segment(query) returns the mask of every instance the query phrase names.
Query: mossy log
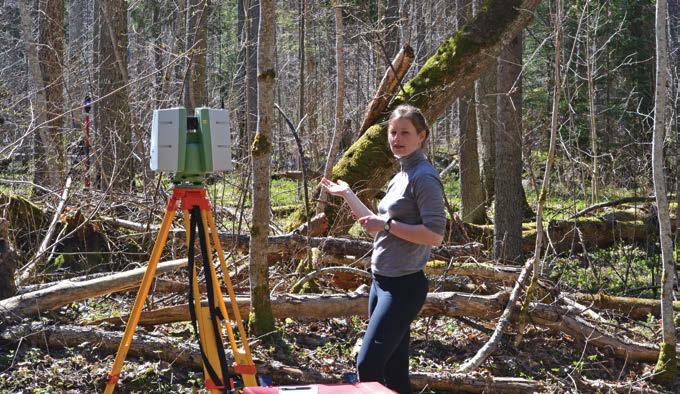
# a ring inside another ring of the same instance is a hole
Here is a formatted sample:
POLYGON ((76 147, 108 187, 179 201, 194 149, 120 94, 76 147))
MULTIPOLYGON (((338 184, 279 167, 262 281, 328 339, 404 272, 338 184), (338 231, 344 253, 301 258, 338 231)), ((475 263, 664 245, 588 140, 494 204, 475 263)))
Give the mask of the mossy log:
MULTIPOLYGON (((661 316, 661 302, 657 299, 648 299, 628 297, 623 297, 613 296, 602 293, 595 294, 579 293, 575 293, 570 297, 583 304, 588 305, 592 304, 597 309, 605 309, 614 310, 632 319, 644 319, 650 314, 658 318, 661 316)), ((680 301, 673 301, 673 308, 676 312, 680 312, 680 301)))
MULTIPOLYGON (((529 318, 534 324, 565 333, 592 346, 607 349, 617 357, 623 359, 656 362, 659 352, 655 345, 634 342, 599 329, 581 318, 575 309, 553 305, 533 303, 529 310, 529 318)), ((278 294, 271 297, 273 317, 280 318, 292 317, 296 319, 324 319, 357 315, 366 317, 368 295, 364 294, 350 293, 351 294, 309 295, 278 294)), ((420 313, 420 317, 437 316, 460 317, 470 317, 488 320, 496 319, 501 315, 509 296, 509 292, 500 292, 489 296, 464 293, 448 292, 428 293, 426 301, 420 313)), ((184 304, 141 313, 139 323, 142 327, 190 320, 188 305, 184 304)), ((249 310, 249 297, 237 296, 237 303, 242 316, 246 316, 249 310)), ((128 319, 124 316, 95 322, 123 323, 128 319)), ((224 299, 227 306, 231 308, 230 300, 224 299)), ((514 314, 511 318, 516 321, 518 315, 514 314)))
MULTIPOLYGON (((6 206, 7 218, 9 222, 9 236, 15 243, 16 248, 22 251, 36 249, 42 239, 41 232, 46 228, 49 223, 51 215, 40 207, 24 197, 16 195, 0 193, 0 205, 6 206)), ((23 258, 28 258, 28 255, 23 258)))
MULTIPOLYGON (((585 219, 552 221, 546 224, 548 241, 546 247, 557 253, 563 253, 567 252, 576 253, 608 247, 620 242, 628 244, 643 244, 658 237, 652 222, 607 220, 599 218, 583 218, 585 219)), ((493 225, 477 225, 465 223, 464 227, 467 234, 472 240, 484 244, 486 248, 490 248, 493 237, 493 225)), ((533 253, 536 236, 535 225, 524 223, 523 228, 523 252, 528 253, 533 253)))
MULTIPOLYGON (((426 62, 416 76, 405 84, 403 89, 386 110, 386 114, 399 104, 409 103, 421 109, 430 124, 439 118, 452 104, 459 97, 472 88, 474 82, 490 67, 496 64, 496 58, 504 47, 528 25, 540 0, 496 0, 487 2, 477 15, 460 30, 446 38, 436 51, 426 62)), ((383 116, 360 137, 345 153, 333 169, 332 180, 342 179, 347 182, 364 202, 370 202, 396 170, 396 161, 389 149, 383 116)), ((349 215, 340 212, 336 217, 336 212, 329 203, 326 210, 329 219, 338 233, 348 231, 349 215)), ((292 223, 292 227, 297 227, 304 219, 304 210, 301 206, 294 218, 298 223, 292 223)))

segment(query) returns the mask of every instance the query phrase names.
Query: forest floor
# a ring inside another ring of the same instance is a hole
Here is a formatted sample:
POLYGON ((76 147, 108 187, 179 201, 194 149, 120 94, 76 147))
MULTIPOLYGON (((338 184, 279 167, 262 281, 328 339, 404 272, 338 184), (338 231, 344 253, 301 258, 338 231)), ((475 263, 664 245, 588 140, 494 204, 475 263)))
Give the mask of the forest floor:
MULTIPOLYGON (((541 381, 547 392, 599 392, 596 388, 589 389, 585 382, 602 381, 618 385, 626 393, 625 387, 643 389, 653 392, 670 392, 651 384, 648 378, 654 364, 625 362, 569 336, 552 332, 530 325, 520 346, 513 345, 514 333, 506 334, 500 348, 477 371, 481 376, 518 377, 541 381)), ((99 350, 97 343, 83 343, 79 346, 55 349, 48 346, 34 347, 23 342, 0 342, 0 392, 25 393, 77 392, 101 392, 115 354, 99 350)), ((334 318, 326 320, 296 320, 289 318, 278 320, 274 342, 251 337, 256 364, 281 365, 331 377, 340 382, 344 373, 355 371, 353 350, 366 325, 366 319, 356 316, 349 318, 334 318)), ((419 318, 412 326, 410 362, 412 372, 451 372, 462 362, 473 355, 489 338, 494 322, 446 317, 419 318)), ((175 365, 165 361, 127 357, 117 392, 188 393, 199 392, 203 385, 203 372, 175 365)), ((44 324, 79 324, 111 315, 111 311, 127 312, 133 303, 132 293, 110 296, 71 305, 44 316, 44 324)), ((194 344, 193 330, 189 321, 136 330, 150 335, 175 338, 194 344)), ((155 308, 184 302, 185 296, 179 294, 153 300, 155 308)), ((312 383, 296 381, 292 378, 273 382, 279 384, 312 383)), ((321 282, 322 290, 337 292, 327 283, 321 282)), ((440 393, 425 387, 420 393, 440 393)))
MULTIPOLYGON (((517 347, 513 344, 515 327, 511 326, 500 347, 478 370, 479 376, 516 377, 540 381, 548 392, 595 392, 611 390, 625 392, 635 389, 651 392, 674 392, 651 384, 649 376, 655 366, 649 363, 629 362, 615 358, 606 350, 598 349, 570 336, 529 325, 523 340, 517 347)), ((99 344, 86 342, 74 347, 51 347, 45 343, 37 347, 25 341, 4 341, 0 338, 0 393, 101 392, 114 357, 113 352, 101 349, 99 344)), ((291 317, 278 320, 273 342, 263 338, 250 338, 257 365, 278 365, 323 375, 339 383, 344 373, 354 372, 354 349, 366 326, 365 318, 355 316, 351 318, 335 318, 324 320, 296 320, 291 317)), ((658 252, 631 245, 618 245, 611 248, 573 256, 551 256, 546 259, 545 276, 562 290, 657 298, 659 270, 658 252)), ((410 366, 412 373, 424 372, 441 373, 453 371, 487 341, 496 321, 443 317, 419 318, 412 326, 410 366)), ((185 393, 200 391, 203 386, 203 374, 200 368, 189 368, 161 360, 130 357, 126 358, 118 392, 185 393)), ((72 304, 42 315, 44 325, 80 325, 96 320, 126 313, 134 302, 134 292, 114 294, 72 304)), ((605 315, 611 323, 611 331, 621 331, 646 343, 659 343, 660 334, 658 321, 651 315, 646 321, 633 322, 621 316, 605 315)), ((190 322, 182 322, 137 330, 152 335, 196 344, 190 322)), ((125 264, 139 260, 142 253, 129 253, 121 242, 131 237, 117 232, 108 238, 126 262, 105 268, 113 271, 126 269, 125 264)), ((277 263, 270 273, 273 285, 289 283, 298 262, 277 263)), ((274 182, 276 206, 294 205, 298 200, 291 191, 291 182, 274 182)), ((185 294, 151 295, 153 308, 187 302, 185 294)), ((52 281, 65 275, 67 267, 47 267, 45 281, 52 281)), ((241 269, 240 277, 233 278, 237 293, 247 294, 247 274, 241 269)), ((321 293, 342 293, 328 278, 319 278, 321 293)), ((239 199, 221 190, 213 193, 228 200, 219 205, 229 205, 239 199)), ((275 385, 301 383, 292 378, 274 380, 275 385)), ((172 278, 178 281, 186 281, 186 274, 179 272, 172 278)), ((130 217, 127 206, 117 210, 130 217)), ((438 393, 426 386, 421 393, 438 393)), ((138 205, 144 207, 149 203, 142 201, 138 205)), ((120 332, 121 328, 105 328, 120 332)), ((457 278, 467 284, 466 278, 457 278)), ((288 291, 282 287, 277 292, 288 291)))

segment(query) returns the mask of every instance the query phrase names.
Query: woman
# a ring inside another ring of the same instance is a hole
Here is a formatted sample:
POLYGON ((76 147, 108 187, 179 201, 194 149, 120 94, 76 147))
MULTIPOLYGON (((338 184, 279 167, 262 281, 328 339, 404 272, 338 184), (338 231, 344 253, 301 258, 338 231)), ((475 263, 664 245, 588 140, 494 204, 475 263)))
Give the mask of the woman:
POLYGON ((401 169, 389 183, 386 194, 378 206, 379 214, 374 214, 362 203, 345 182, 340 180, 336 183, 324 178, 320 183, 330 194, 343 197, 364 229, 375 237, 371 264, 373 279, 369 297, 369 322, 357 360, 358 374, 361 381, 377 381, 400 393, 412 393, 408 373, 409 364, 408 353, 411 322, 415 319, 425 300, 428 289, 428 282, 423 272, 423 268, 429 258, 431 247, 441 245, 446 222, 442 187, 437 172, 428 161, 421 148, 429 133, 424 117, 417 108, 409 105, 401 105, 392 112, 388 124, 388 139, 391 151, 399 161, 401 169))

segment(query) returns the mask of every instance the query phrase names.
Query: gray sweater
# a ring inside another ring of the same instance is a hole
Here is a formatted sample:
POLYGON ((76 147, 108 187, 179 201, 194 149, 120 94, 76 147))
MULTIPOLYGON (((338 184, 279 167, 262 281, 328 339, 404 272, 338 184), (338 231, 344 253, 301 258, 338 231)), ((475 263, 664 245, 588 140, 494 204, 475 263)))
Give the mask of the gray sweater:
MULTIPOLYGON (((428 161, 421 149, 410 155, 399 159, 401 170, 389 183, 385 197, 381 201, 378 207, 379 215, 386 219, 391 217, 395 221, 412 225, 421 224, 433 232, 443 235, 446 223, 442 186, 437 172, 428 161)), ((372 258, 372 272, 381 276, 395 277, 411 274, 423 269, 430 255, 431 246, 418 244, 404 240, 384 231, 380 231, 375 237, 372 258)))

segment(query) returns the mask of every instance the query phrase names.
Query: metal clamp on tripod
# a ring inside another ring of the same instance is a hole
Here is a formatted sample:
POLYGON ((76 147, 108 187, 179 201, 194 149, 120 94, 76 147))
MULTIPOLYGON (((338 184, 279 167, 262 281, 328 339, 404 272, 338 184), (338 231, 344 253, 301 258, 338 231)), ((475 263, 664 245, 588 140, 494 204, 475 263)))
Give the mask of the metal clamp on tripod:
POLYGON ((166 208, 160 231, 156 238, 147 269, 142 281, 108 379, 105 393, 112 393, 119 378, 123 363, 129 348, 145 302, 178 205, 182 209, 187 238, 189 278, 190 284, 188 293, 190 313, 194 330, 198 337, 205 376, 205 388, 214 393, 230 393, 235 389, 233 380, 229 379, 227 358, 222 337, 225 327, 228 336, 234 360, 233 371, 241 375, 244 386, 257 386, 256 371, 231 282, 206 191, 202 184, 203 177, 206 173, 230 168, 230 155, 219 150, 229 149, 228 118, 226 111, 203 108, 196 109, 196 117, 186 122, 186 108, 154 111, 154 125, 152 133, 152 169, 171 170, 175 172, 173 193, 166 208), (233 310, 233 320, 227 310, 214 266, 211 239, 215 249, 233 310), (199 268, 203 269, 207 290, 207 301, 202 301, 198 283, 199 268), (198 234, 202 268, 195 265, 195 242, 198 234), (173 151, 176 158, 159 157, 159 148, 173 151), (237 345, 232 323, 236 324, 241 340, 241 348, 237 345), (223 132, 226 126, 226 141, 223 132))

